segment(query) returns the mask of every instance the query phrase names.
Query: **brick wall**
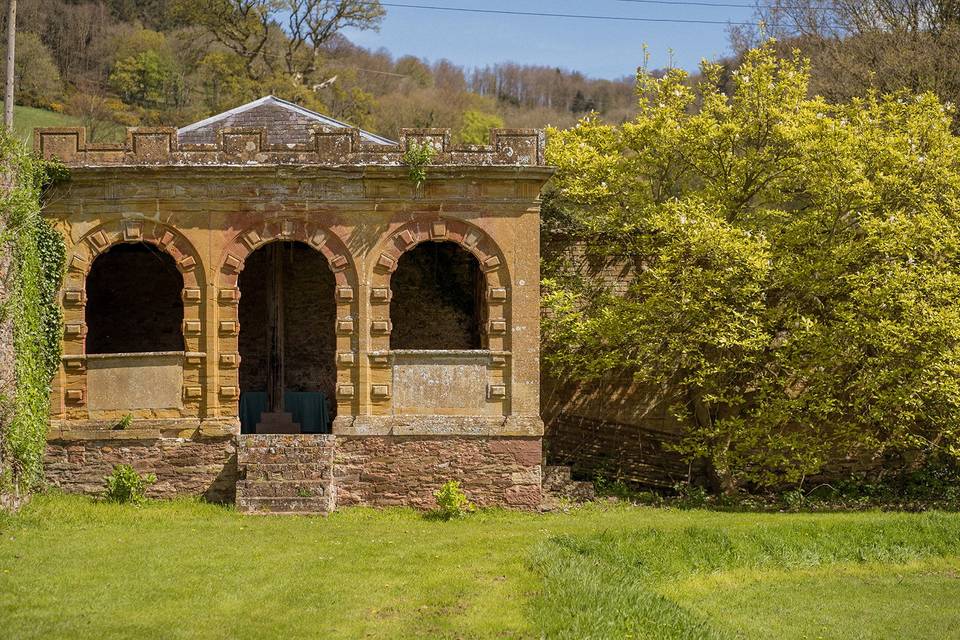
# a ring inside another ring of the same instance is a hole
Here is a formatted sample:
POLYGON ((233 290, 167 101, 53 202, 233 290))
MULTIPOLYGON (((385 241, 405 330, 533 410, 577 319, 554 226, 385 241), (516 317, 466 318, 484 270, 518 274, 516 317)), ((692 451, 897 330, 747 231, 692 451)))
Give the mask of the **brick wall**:
POLYGON ((454 243, 425 243, 403 254, 391 279, 392 298, 390 312, 392 327, 390 343, 392 349, 443 349, 458 350, 477 349, 481 347, 480 333, 483 277, 475 258, 454 243))
POLYGON ((183 304, 182 299, 183 279, 170 255, 145 243, 117 245, 94 260, 86 285, 86 321, 87 325, 86 354, 164 351, 183 351, 183 304))
MULTIPOLYGON (((292 391, 322 391, 330 401, 331 409, 335 411, 336 355, 336 309, 334 289, 335 282, 324 255, 300 243, 281 243, 283 248, 285 343, 285 388, 292 391)), ((241 296, 239 314, 241 330, 239 340, 241 357, 240 378, 241 390, 266 390, 267 350, 267 280, 272 277, 270 251, 258 250, 248 257, 240 279, 241 296)))

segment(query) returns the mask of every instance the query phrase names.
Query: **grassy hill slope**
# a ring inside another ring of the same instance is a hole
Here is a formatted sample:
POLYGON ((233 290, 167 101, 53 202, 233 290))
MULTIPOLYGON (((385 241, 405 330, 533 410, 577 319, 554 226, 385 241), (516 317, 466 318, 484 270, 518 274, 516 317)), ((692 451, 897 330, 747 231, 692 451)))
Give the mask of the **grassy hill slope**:
POLYGON ((53 127, 82 126, 79 118, 56 112, 24 106, 14 106, 14 128, 17 136, 27 144, 32 146, 33 140, 33 128, 38 127, 53 127))

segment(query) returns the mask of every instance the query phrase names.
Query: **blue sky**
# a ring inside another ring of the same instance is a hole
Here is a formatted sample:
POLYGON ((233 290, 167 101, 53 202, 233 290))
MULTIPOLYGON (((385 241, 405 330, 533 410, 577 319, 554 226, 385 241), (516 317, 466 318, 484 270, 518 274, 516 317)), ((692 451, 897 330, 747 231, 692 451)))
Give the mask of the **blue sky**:
MULTIPOLYGON (((396 56, 410 54, 433 61, 444 57, 467 68, 506 61, 555 66, 581 71, 592 77, 615 78, 633 74, 642 60, 644 43, 649 47, 652 68, 667 66, 671 56, 675 66, 694 69, 702 58, 715 58, 728 52, 727 28, 723 25, 629 22, 543 17, 471 14, 387 6, 387 15, 379 32, 348 31, 345 35, 358 44, 375 49, 383 47, 396 56)), ((668 6, 625 0, 397 0, 397 3, 501 10, 652 18, 743 22, 751 20, 752 10, 747 8, 696 6, 668 6)), ((751 0, 701 0, 706 3, 751 4, 751 0)))

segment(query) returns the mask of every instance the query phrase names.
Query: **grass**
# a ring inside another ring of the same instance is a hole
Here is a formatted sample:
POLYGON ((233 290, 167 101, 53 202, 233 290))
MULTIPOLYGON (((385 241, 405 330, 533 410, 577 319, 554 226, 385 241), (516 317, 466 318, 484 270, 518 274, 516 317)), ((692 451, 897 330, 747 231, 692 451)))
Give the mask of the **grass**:
POLYGON ((952 605, 960 596, 960 515, 939 513, 755 514, 601 505, 542 515, 486 510, 462 520, 440 523, 408 510, 349 509, 327 517, 245 517, 227 508, 187 501, 148 504, 140 508, 93 502, 84 498, 40 495, 17 516, 0 516, 0 637, 7 638, 224 638, 508 638, 960 638, 960 609, 952 605))
MULTIPOLYGON (((37 108, 14 105, 14 129, 18 138, 19 138, 32 148, 33 142, 33 128, 38 127, 71 127, 84 126, 79 118, 61 113, 37 108)), ((102 126, 103 131, 98 135, 105 141, 118 141, 123 139, 124 133, 124 128, 114 123, 107 123, 102 126)))
POLYGON ((32 146, 33 140, 33 128, 38 127, 59 127, 82 126, 80 119, 69 115, 37 108, 14 105, 14 130, 19 138, 32 146))

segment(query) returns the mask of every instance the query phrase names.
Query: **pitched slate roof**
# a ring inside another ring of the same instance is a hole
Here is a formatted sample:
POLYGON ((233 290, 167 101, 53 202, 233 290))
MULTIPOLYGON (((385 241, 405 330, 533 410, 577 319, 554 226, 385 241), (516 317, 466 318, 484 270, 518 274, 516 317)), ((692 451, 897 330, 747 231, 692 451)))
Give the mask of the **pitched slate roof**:
MULTIPOLYGON (((178 129, 177 135, 179 143, 216 143, 217 133, 222 127, 243 127, 262 128, 266 130, 267 141, 272 144, 310 144, 312 134, 311 127, 321 125, 330 128, 351 128, 348 124, 341 122, 287 101, 269 95, 264 97, 178 129)), ((376 144, 392 145, 397 143, 361 129, 360 136, 364 142, 376 144)))

